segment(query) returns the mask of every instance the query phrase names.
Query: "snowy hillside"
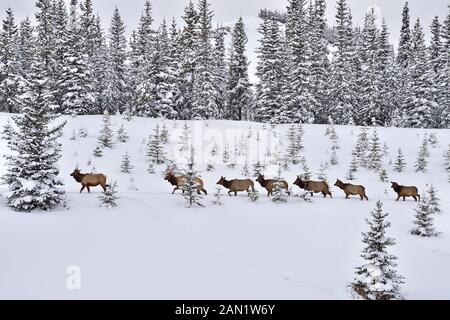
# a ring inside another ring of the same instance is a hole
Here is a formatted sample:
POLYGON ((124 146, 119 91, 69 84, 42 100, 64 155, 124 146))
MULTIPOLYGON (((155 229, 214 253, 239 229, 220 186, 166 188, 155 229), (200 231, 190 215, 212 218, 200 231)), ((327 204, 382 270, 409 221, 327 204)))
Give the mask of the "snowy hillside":
MULTIPOLYGON (((63 156, 60 162, 61 176, 65 182, 69 209, 49 212, 16 213, 7 208, 2 198, 0 205, 0 298, 55 298, 72 299, 93 298, 182 299, 352 299, 348 286, 354 277, 354 270, 361 262, 359 256, 362 248, 361 233, 368 230, 365 221, 378 198, 382 200, 392 225, 387 234, 397 239, 392 251, 398 258, 398 272, 406 278, 401 291, 407 299, 449 299, 450 239, 450 187, 443 164, 443 154, 450 142, 450 130, 433 131, 410 129, 378 128, 381 144, 386 142, 389 154, 382 159, 390 180, 406 185, 417 185, 421 194, 431 182, 439 191, 443 212, 435 217, 436 229, 443 233, 435 238, 423 239, 410 234, 416 203, 410 199, 405 202, 395 202, 396 196, 388 183, 379 182, 378 174, 364 169, 357 171, 355 183, 365 185, 370 202, 362 202, 356 197, 346 200, 342 191, 333 185, 337 178, 345 181, 360 128, 337 126, 339 164, 325 170, 334 199, 315 196, 310 204, 292 196, 286 204, 274 204, 257 182, 256 187, 262 197, 253 204, 243 192, 237 197, 222 196, 223 206, 213 206, 216 183, 222 175, 230 179, 242 177, 243 157, 237 158, 237 165, 233 170, 222 163, 220 156, 213 172, 206 172, 207 162, 200 155, 208 156, 215 140, 220 155, 226 140, 232 153, 234 141, 243 136, 252 145, 260 137, 260 161, 267 161, 266 177, 275 177, 277 168, 268 164, 277 155, 283 154, 288 144, 286 133, 288 126, 271 127, 256 123, 223 121, 188 122, 193 132, 193 142, 197 150, 197 165, 209 194, 200 201, 206 206, 187 209, 180 191, 172 195, 173 188, 164 178, 165 165, 155 166, 156 174, 147 173, 146 141, 156 125, 163 125, 163 120, 138 118, 128 122, 121 117, 112 117, 114 133, 123 124, 131 139, 126 143, 117 143, 112 150, 105 149, 103 158, 96 158, 92 155, 102 123, 102 116, 79 116, 75 118, 68 117, 63 139, 63 156), (79 193, 80 187, 70 175, 77 163, 82 172, 98 172, 106 174, 109 182, 117 181, 119 193, 118 207, 113 209, 99 208, 100 188, 92 188, 92 193, 79 193), (415 173, 414 165, 424 134, 435 132, 439 141, 437 147, 430 149, 428 173, 415 173), (68 266, 79 266, 81 271, 81 289, 73 291, 66 287, 68 266), (402 147, 407 164, 405 173, 395 173, 390 163, 395 161, 398 147, 402 147), (122 157, 127 151, 134 168, 129 176, 120 172, 122 157), (266 156, 266 137, 279 136, 282 144, 279 151, 274 140, 268 142, 272 155, 266 156), (72 134, 87 129, 88 137, 71 140, 72 134)), ((329 162, 331 141, 325 134, 327 126, 305 125, 304 148, 302 154, 316 179, 321 163, 329 162)), ((177 156, 177 145, 184 122, 165 121, 171 135, 165 152, 181 162, 182 156, 177 156)), ((292 166, 283 175, 291 187, 297 175, 303 174, 302 165, 292 166)), ((0 127, 4 126, 9 115, 0 114, 0 127)), ((0 141, 0 155, 7 152, 5 141, 0 141)), ((6 172, 3 156, 0 160, 0 174, 6 172)), ((292 187, 295 194, 302 193, 296 185, 292 187)), ((2 185, 0 192, 8 190, 2 185)))

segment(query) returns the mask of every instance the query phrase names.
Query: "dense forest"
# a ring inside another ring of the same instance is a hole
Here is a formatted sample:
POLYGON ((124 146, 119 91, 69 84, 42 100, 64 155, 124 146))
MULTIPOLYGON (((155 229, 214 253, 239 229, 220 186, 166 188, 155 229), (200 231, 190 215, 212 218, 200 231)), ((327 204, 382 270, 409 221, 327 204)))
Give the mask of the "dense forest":
POLYGON ((38 82, 45 81, 44 105, 54 115, 118 114, 183 120, 208 119, 248 120, 277 123, 323 123, 431 128, 448 128, 450 124, 450 12, 442 22, 437 16, 431 26, 431 43, 425 41, 425 28, 419 19, 411 23, 408 3, 404 6, 398 50, 390 43, 388 25, 372 11, 368 11, 362 28, 353 27, 351 9, 345 0, 337 0, 335 20, 327 22, 325 18, 326 0, 288 0, 286 12, 260 11, 261 20, 257 67, 258 83, 249 82, 246 48, 247 38, 245 22, 241 17, 232 29, 213 24, 214 13, 208 1, 189 2, 185 8, 181 27, 172 19, 156 26, 153 19, 151 2, 146 2, 138 26, 128 40, 125 35, 126 27, 117 8, 107 29, 103 31, 101 19, 94 13, 92 0, 71 0, 67 8, 64 0, 36 0, 36 26, 28 18, 16 24, 12 9, 7 9, 0 37, 0 112, 21 113, 36 101, 31 98, 38 82), (228 35, 232 40, 227 44, 228 35))

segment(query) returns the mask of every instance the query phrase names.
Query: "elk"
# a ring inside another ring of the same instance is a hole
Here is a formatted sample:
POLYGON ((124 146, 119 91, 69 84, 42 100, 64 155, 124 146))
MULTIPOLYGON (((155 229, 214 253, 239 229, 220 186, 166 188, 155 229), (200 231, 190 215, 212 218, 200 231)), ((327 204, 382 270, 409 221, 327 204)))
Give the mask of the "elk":
MULTIPOLYGON (((188 177, 184 176, 175 176, 172 172, 168 172, 165 177, 164 180, 168 181, 171 185, 175 186, 174 190, 173 190, 172 194, 174 194, 176 190, 178 190, 182 189, 188 177)), ((204 189, 204 185, 203 180, 199 178, 195 178, 195 182, 197 186, 197 191, 200 195, 202 191, 206 196, 208 192, 204 189)), ((183 194, 186 191, 182 190, 183 194)))
POLYGON ((419 203, 421 198, 418 192, 418 188, 414 186, 402 186, 395 182, 391 182, 392 186, 391 187, 397 194, 398 196, 396 200, 397 202, 401 198, 403 198, 403 201, 406 201, 406 197, 413 197, 416 202, 419 201, 419 203))
POLYGON ((312 197, 314 196, 314 193, 322 193, 325 199, 326 198, 328 194, 332 199, 332 195, 329 189, 329 188, 328 184, 324 181, 314 181, 304 180, 299 176, 294 183, 294 185, 296 185, 300 188, 305 190, 308 192, 310 192, 312 197))
POLYGON ((251 179, 241 180, 236 179, 229 181, 224 177, 220 177, 222 178, 217 182, 217 185, 221 185, 226 188, 229 189, 228 193, 231 197, 233 192, 237 197, 237 193, 245 191, 250 192, 250 188, 253 192, 255 192, 254 183, 251 179))
POLYGON ((365 191, 365 187, 360 185, 354 185, 346 183, 344 183, 338 179, 337 179, 336 183, 333 185, 343 190, 346 195, 346 199, 349 199, 350 194, 351 195, 359 195, 362 201, 365 199, 369 201, 368 197, 366 195, 365 191))
POLYGON ((273 195, 273 191, 274 191, 276 185, 279 184, 281 189, 287 190, 286 191, 287 193, 290 197, 290 193, 288 190, 288 184, 286 181, 282 180, 281 181, 275 180, 266 180, 263 175, 259 174, 258 178, 256 181, 260 183, 260 185, 268 191, 268 196, 269 196, 273 195))
POLYGON ((85 188, 87 189, 90 194, 90 187, 96 187, 100 185, 103 189, 105 192, 107 187, 110 185, 106 184, 107 178, 107 176, 103 174, 82 174, 78 168, 79 167, 76 167, 71 175, 75 180, 76 181, 82 185, 82 187, 80 191, 81 194, 85 188))

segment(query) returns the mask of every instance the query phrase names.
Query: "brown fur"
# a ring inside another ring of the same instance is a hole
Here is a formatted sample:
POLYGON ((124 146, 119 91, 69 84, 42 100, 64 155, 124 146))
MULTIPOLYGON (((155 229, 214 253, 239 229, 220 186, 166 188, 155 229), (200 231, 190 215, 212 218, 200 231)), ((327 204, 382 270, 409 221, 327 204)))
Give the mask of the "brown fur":
POLYGON ((253 181, 249 179, 244 180, 240 180, 236 179, 229 181, 227 181, 225 177, 221 177, 221 179, 216 184, 221 185, 230 190, 229 191, 228 193, 231 197, 233 192, 237 197, 237 193, 245 191, 250 192, 250 188, 254 193, 255 190, 253 181))
MULTIPOLYGON (((176 176, 172 173, 170 172, 166 174, 165 180, 172 184, 175 187, 172 193, 173 195, 177 189, 178 190, 182 189, 184 184, 186 180, 186 176, 176 176)), ((197 185, 197 192, 200 194, 202 191, 207 196, 207 192, 204 188, 204 184, 202 179, 196 177, 195 181, 197 185)), ((184 189, 183 192, 184 194, 184 189)))
POLYGON ((103 189, 105 191, 106 191, 106 187, 110 186, 106 184, 107 178, 107 176, 103 174, 82 174, 79 170, 77 167, 71 175, 76 181, 82 185, 82 187, 80 191, 81 194, 86 187, 88 191, 90 194, 90 187, 96 187, 100 185, 103 189))
POLYGON ((300 188, 305 190, 311 193, 311 197, 312 196, 316 193, 322 193, 324 197, 325 198, 326 198, 328 194, 332 199, 332 195, 329 189, 329 188, 328 184, 324 181, 317 181, 319 182, 313 181, 309 181, 302 180, 299 176, 296 181, 295 180, 294 185, 296 185, 300 188))
POLYGON ((420 203, 420 196, 418 192, 418 188, 414 186, 402 186, 395 182, 391 182, 392 184, 391 188, 396 192, 398 196, 396 200, 397 202, 401 198, 403 198, 403 201, 406 201, 406 197, 413 197, 416 202, 419 201, 420 203))
POLYGON ((338 179, 334 186, 338 187, 343 190, 346 195, 346 199, 349 199, 350 194, 351 195, 359 195, 362 201, 365 199, 369 201, 368 197, 366 195, 365 191, 365 187, 360 185, 355 185, 344 183, 338 179))
MULTIPOLYGON (((260 174, 257 180, 256 181, 260 183, 260 185, 268 191, 268 196, 274 195, 273 194, 275 184, 279 181, 275 180, 266 180, 263 175, 260 174)), ((285 180, 281 181, 281 188, 286 190, 287 194, 290 195, 288 184, 285 180)))

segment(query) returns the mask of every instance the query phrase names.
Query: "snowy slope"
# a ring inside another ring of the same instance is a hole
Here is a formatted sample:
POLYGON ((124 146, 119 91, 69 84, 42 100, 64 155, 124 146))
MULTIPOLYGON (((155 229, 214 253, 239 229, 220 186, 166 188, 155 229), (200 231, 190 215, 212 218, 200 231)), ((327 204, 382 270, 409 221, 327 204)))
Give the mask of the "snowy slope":
MULTIPOLYGON (((162 177, 163 166, 159 166, 155 175, 148 174, 143 141, 162 120, 136 118, 127 123, 120 117, 113 117, 114 131, 123 123, 131 139, 127 144, 118 144, 99 160, 92 156, 101 122, 100 116, 69 117, 65 131, 61 169, 70 209, 43 213, 21 214, 10 211, 0 200, 0 298, 51 298, 74 299, 88 298, 187 299, 351 299, 347 286, 353 278, 354 268, 360 264, 361 232, 366 231, 365 221, 378 198, 383 201, 393 226, 387 232, 398 241, 393 251, 399 258, 399 272, 407 279, 402 291, 407 299, 448 299, 450 282, 450 201, 447 197, 450 188, 443 165, 442 154, 450 142, 450 130, 436 131, 439 141, 438 147, 433 149, 428 174, 415 173, 413 167, 425 130, 384 128, 379 129, 381 141, 389 143, 390 155, 384 159, 389 171, 389 178, 406 185, 415 184, 422 190, 431 182, 436 186, 442 199, 443 213, 436 217, 436 227, 443 234, 434 239, 423 239, 410 235, 415 205, 412 200, 396 203, 390 184, 378 182, 376 173, 367 171, 357 172, 358 182, 365 185, 371 202, 362 202, 355 198, 345 201, 343 192, 332 186, 333 199, 317 197, 309 204, 293 198, 286 204, 276 205, 267 198, 261 187, 256 185, 262 196, 257 203, 251 203, 243 193, 236 198, 223 197, 224 207, 211 205, 216 184, 222 174, 231 179, 241 177, 242 164, 233 169, 218 164, 214 172, 205 172, 206 162, 199 161, 198 166, 210 195, 202 199, 207 208, 186 209, 183 197, 179 193, 171 195, 173 188, 162 177), (107 173, 110 181, 118 180, 119 190, 118 208, 109 210, 99 207, 99 189, 94 189, 92 194, 79 194, 80 187, 69 175, 78 162, 82 171, 91 172, 92 166, 85 165, 91 159, 97 172, 107 173), (407 172, 396 175, 388 164, 391 158, 394 162, 398 146, 402 146, 408 163, 407 172), (67 268, 73 265, 81 267, 81 291, 67 290, 67 268), (121 158, 127 150, 135 167, 132 175, 137 191, 129 190, 131 176, 120 173, 121 158), (89 133, 88 139, 69 140, 73 132, 85 127, 89 133)), ((247 135, 249 127, 259 129, 262 142, 271 128, 255 123, 219 121, 189 123, 194 129, 194 143, 198 149, 211 147, 212 136, 220 145, 226 135, 247 135)), ((326 126, 308 125, 305 129, 305 155, 312 172, 317 173, 321 162, 328 162, 330 142, 324 135, 326 126)), ((340 149, 338 153, 340 164, 326 171, 331 186, 337 178, 344 179, 349 167, 351 150, 354 146, 359 128, 337 127, 340 149)), ((167 151, 174 150, 183 122, 168 122, 166 124, 172 134, 167 151)), ((292 167, 284 175, 290 185, 301 171, 301 167, 292 167)), ((278 126, 284 149, 287 144, 285 136, 286 126, 278 126)), ((0 113, 0 126, 4 125, 8 116, 0 113)), ((3 140, 0 144, 0 154, 7 152, 3 140)), ((0 158, 0 173, 5 172, 4 160, 0 158)), ((275 175, 275 167, 265 171, 268 176, 275 175)), ((1 194, 7 189, 0 186, 1 194)), ((293 192, 301 193, 296 186, 293 192)))

